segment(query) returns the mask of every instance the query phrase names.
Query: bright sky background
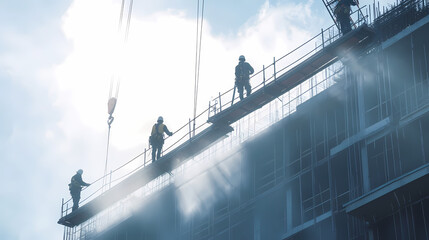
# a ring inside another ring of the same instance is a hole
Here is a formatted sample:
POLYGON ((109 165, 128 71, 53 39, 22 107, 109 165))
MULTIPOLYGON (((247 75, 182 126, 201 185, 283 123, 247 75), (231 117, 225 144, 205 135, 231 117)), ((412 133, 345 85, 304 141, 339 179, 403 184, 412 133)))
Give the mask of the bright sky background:
MULTIPOLYGON (((196 25, 196 0, 135 0, 128 43, 123 55, 119 54, 117 30, 121 0, 67 0, 63 1, 47 0, 0 0, 0 182, 2 190, 0 194, 0 239, 10 239, 57 240, 62 238, 63 227, 56 223, 60 216, 61 198, 69 198, 67 183, 78 168, 84 169, 83 179, 89 183, 103 175, 107 135, 107 103, 111 76, 122 74, 118 102, 112 127, 109 169, 119 166, 139 153, 146 147, 150 130, 159 115, 163 115, 168 128, 173 131, 188 121, 193 111, 194 70, 196 25)), ((200 76, 199 109, 205 108, 211 98, 233 86, 233 72, 239 56, 243 53, 257 71, 271 62, 273 57, 279 57, 333 23, 320 0, 301 1, 297 0, 206 0, 200 76)), ((386 5, 397 0, 385 0, 386 5)), ((361 0, 361 4, 373 2, 361 0)))

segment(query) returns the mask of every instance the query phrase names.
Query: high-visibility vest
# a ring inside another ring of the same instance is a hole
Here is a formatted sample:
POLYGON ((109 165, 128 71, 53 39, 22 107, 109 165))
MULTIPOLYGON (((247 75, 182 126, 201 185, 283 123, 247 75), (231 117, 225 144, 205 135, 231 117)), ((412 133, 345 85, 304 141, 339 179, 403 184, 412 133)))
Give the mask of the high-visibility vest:
POLYGON ((158 141, 162 141, 163 139, 164 127, 165 125, 161 123, 158 124, 158 123, 153 126, 151 134, 152 138, 152 140, 158 141))

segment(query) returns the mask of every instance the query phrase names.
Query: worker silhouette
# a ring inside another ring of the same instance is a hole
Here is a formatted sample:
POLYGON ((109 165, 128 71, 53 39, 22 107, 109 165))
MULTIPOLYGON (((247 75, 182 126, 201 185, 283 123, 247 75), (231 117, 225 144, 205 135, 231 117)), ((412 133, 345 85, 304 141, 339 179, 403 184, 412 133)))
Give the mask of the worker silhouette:
POLYGON ((338 23, 339 21, 341 31, 343 35, 344 35, 352 30, 351 26, 350 17, 351 5, 353 5, 354 6, 358 4, 353 0, 338 0, 336 7, 335 5, 334 13, 338 23))
POLYGON ((149 139, 150 143, 152 146, 152 163, 156 160, 160 158, 161 153, 164 142, 164 133, 165 133, 170 136, 174 134, 168 130, 167 126, 163 124, 163 118, 164 117, 160 116, 157 121, 157 123, 153 126, 150 138, 149 139))
POLYGON ((239 93, 240 100, 243 100, 243 87, 247 88, 246 89, 247 95, 248 97, 251 93, 251 88, 250 81, 249 83, 250 78, 249 76, 254 73, 254 69, 253 68, 250 64, 245 61, 245 58, 242 54, 239 58, 239 63, 235 68, 235 77, 236 75, 235 82, 235 86, 236 86, 239 93))
POLYGON ((79 169, 75 175, 71 178, 71 183, 69 184, 69 188, 71 196, 72 196, 73 204, 72 211, 75 211, 79 206, 80 196, 82 188, 82 186, 89 186, 91 185, 87 183, 82 180, 83 169, 79 169))

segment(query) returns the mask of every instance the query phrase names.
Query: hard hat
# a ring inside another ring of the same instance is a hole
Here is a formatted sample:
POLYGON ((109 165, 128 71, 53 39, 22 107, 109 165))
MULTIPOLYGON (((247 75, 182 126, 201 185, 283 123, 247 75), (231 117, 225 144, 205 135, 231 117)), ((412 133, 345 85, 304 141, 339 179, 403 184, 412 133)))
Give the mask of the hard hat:
POLYGON ((163 122, 163 117, 161 116, 159 116, 157 121, 159 122, 163 122))
POLYGON ((240 55, 239 60, 241 61, 245 61, 245 59, 244 55, 240 55))
POLYGON ((83 174, 83 170, 81 169, 80 169, 76 172, 79 174, 83 174))

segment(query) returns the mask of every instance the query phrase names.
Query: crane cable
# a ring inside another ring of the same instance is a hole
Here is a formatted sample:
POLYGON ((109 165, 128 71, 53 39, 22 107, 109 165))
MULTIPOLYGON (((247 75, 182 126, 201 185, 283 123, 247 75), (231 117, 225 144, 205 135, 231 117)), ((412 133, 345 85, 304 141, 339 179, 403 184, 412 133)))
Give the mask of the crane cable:
POLYGON ((199 16, 200 10, 200 0, 197 0, 197 16, 196 20, 197 24, 196 33, 196 44, 195 65, 195 70, 194 91, 194 95, 193 128, 193 134, 195 137, 195 133, 196 121, 195 123, 196 116, 198 99, 199 79, 200 67, 201 57, 202 35, 203 26, 204 14, 204 10, 205 0, 202 0, 201 13, 201 17, 199 16))
MULTIPOLYGON (((102 185, 102 189, 105 189, 104 188, 107 183, 106 178, 108 174, 107 173, 108 160, 110 143, 110 135, 111 125, 114 119, 112 115, 115 107, 118 96, 120 84, 120 80, 119 76, 117 82, 116 86, 116 90, 115 97, 112 97, 112 94, 114 79, 113 75, 112 77, 110 87, 109 97, 108 108, 109 117, 107 122, 108 124, 108 133, 107 142, 106 155, 104 172, 102 185)), ((133 5, 133 0, 130 0, 128 11, 127 22, 125 28, 124 45, 125 45, 128 39, 131 16, 133 5)), ((122 0, 120 13, 118 25, 118 34, 121 32, 125 8, 125 1, 127 0, 122 0)))

